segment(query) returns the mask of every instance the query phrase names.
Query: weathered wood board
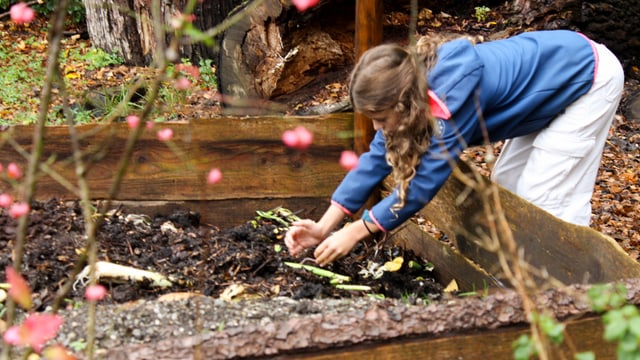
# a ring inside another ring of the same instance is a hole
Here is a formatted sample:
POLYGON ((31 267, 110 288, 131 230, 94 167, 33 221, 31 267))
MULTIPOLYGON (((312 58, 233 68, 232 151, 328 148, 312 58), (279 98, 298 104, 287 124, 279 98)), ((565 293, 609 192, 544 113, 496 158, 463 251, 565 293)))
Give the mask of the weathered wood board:
MULTIPOLYGON (((409 359, 439 360, 444 359, 470 360, 479 359, 512 359, 514 354, 512 344, 521 336, 530 333, 529 328, 524 325, 491 330, 452 335, 442 337, 396 340, 389 343, 377 343, 352 347, 350 348, 305 355, 299 354, 279 357, 279 359, 296 359, 313 360, 380 359, 394 360, 409 359)), ((603 360, 616 360, 615 344, 603 342, 602 318, 598 317, 589 317, 583 319, 567 321, 565 325, 574 347, 581 351, 593 351, 596 359, 603 360)), ((570 350, 564 350, 564 354, 568 360, 573 357, 570 350)))
MULTIPOLYGON (((287 202, 307 208, 305 204, 324 209, 331 194, 346 172, 338 165, 342 150, 353 148, 353 114, 335 114, 318 117, 223 117, 180 123, 163 123, 155 126, 173 128, 175 138, 169 145, 157 139, 156 130, 144 132, 134 150, 129 168, 115 200, 131 202, 160 201, 198 205, 203 211, 204 221, 214 221, 221 226, 229 225, 229 219, 246 219, 247 209, 242 209, 243 201, 251 201, 248 205, 255 206, 251 212, 274 204, 285 206, 287 202), (299 125, 307 127, 314 135, 312 147, 302 151, 292 150, 282 143, 281 136, 284 131, 299 125), (223 173, 222 182, 212 186, 206 183, 207 172, 215 166, 223 173), (218 223, 219 217, 205 218, 217 207, 225 222, 218 223)), ((124 145, 131 131, 124 122, 110 125, 84 125, 77 128, 83 136, 82 146, 86 154, 85 158, 94 160, 87 174, 93 199, 100 200, 105 198, 113 181, 115 170, 124 153, 124 145)), ((65 126, 46 127, 43 159, 50 159, 50 167, 72 184, 76 184, 75 168, 70 161, 72 156, 68 130, 65 126)), ((79 194, 70 191, 46 174, 38 180, 35 199, 79 199, 79 194)), ((26 151, 31 151, 33 127, 27 126, 14 126, 5 131, 4 135, 9 136, 26 151)), ((16 162, 26 169, 26 160, 6 141, 0 148, 0 163, 16 162)), ((4 182, 0 187, 1 192, 12 191, 4 182)))
MULTIPOLYGON (((329 197, 345 173, 338 163, 340 152, 353 146, 353 114, 335 114, 319 117, 223 117, 180 123, 168 123, 160 125, 174 129, 175 137, 170 146, 158 140, 154 131, 145 132, 136 146, 128 173, 115 200, 127 208, 142 212, 165 213, 177 207, 200 212, 202 221, 220 226, 234 226, 253 217, 256 210, 284 206, 311 218, 318 218, 327 206, 329 197), (281 133, 298 125, 304 125, 314 133, 314 143, 309 149, 302 151, 290 150, 282 144, 281 133), (215 186, 206 185, 206 174, 214 166, 223 171, 223 181, 215 186)), ((640 277, 640 265, 625 254, 613 240, 589 228, 568 225, 501 188, 502 205, 517 243, 522 247, 526 260, 566 284, 608 282, 626 278, 640 277)), ((402 242, 437 263, 444 284, 455 278, 463 291, 509 283, 501 278, 496 255, 477 245, 472 231, 487 231, 480 197, 471 192, 459 203, 460 194, 467 191, 465 185, 452 176, 436 197, 421 213, 450 236, 462 258, 416 228, 406 227, 401 233, 402 242)), ((126 124, 78 126, 86 156, 95 159, 87 174, 93 199, 100 200, 106 197, 130 130, 126 124)), ((62 126, 47 127, 43 156, 57 173, 71 183, 75 185, 75 170, 69 160, 72 156, 67 127, 62 126)), ((36 198, 42 200, 53 198, 73 200, 80 197, 47 176, 38 179, 36 198)), ((14 126, 3 132, 27 151, 31 149, 32 126, 14 126)), ((0 163, 16 162, 25 167, 26 161, 7 141, 0 148, 0 163)), ((8 184, 0 184, 0 191, 11 191, 8 184)))
MULTIPOLYGON (((627 255, 621 247, 611 238, 588 227, 573 225, 560 220, 503 188, 498 187, 501 206, 514 238, 524 255, 524 259, 534 268, 545 271, 551 276, 565 284, 596 283, 619 281, 623 279, 640 277, 640 264, 627 255)), ((432 201, 420 213, 450 237, 459 252, 495 276, 501 277, 497 255, 478 244, 478 239, 490 233, 487 225, 488 221, 483 209, 483 197, 475 191, 469 191, 468 187, 454 175, 449 180, 432 201)), ((462 161, 459 166, 463 173, 470 174, 470 168, 462 161)), ((542 285, 548 282, 542 276, 535 279, 542 285)), ((490 180, 482 176, 483 183, 489 187, 490 180)), ((502 277, 501 281, 508 284, 507 280, 502 277)))

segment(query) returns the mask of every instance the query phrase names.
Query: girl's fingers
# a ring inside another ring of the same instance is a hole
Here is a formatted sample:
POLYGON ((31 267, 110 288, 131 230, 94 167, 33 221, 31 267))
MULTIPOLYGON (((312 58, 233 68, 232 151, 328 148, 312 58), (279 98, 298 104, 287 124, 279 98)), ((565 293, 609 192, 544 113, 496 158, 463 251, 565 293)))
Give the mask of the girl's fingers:
POLYGON ((330 263, 334 260, 335 260, 335 256, 331 254, 333 253, 332 252, 331 248, 326 246, 326 242, 323 242, 318 246, 314 252, 314 256, 316 260, 316 261, 320 266, 324 266, 330 263))
POLYGON ((309 228, 311 226, 315 223, 313 220, 307 219, 300 219, 302 220, 297 220, 293 222, 292 221, 292 226, 297 226, 309 228))

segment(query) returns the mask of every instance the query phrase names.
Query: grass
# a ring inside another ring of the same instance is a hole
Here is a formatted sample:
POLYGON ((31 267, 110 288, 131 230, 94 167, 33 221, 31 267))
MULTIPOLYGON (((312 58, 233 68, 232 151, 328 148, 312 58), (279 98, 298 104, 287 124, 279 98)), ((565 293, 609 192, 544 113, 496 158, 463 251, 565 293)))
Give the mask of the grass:
MULTIPOLYGON (((91 47, 89 42, 81 40, 65 39, 60 57, 60 66, 71 106, 71 114, 75 123, 79 124, 99 122, 108 116, 124 117, 131 113, 135 113, 148 99, 138 96, 135 101, 125 104, 120 104, 134 81, 133 77, 152 76, 153 71, 134 71, 133 67, 117 70, 124 62, 122 56, 91 47), (107 94, 97 106, 87 101, 88 95, 107 94), (116 72, 116 75, 103 75, 116 72)), ((44 83, 48 48, 45 30, 39 32, 35 29, 9 29, 9 36, 0 38, 0 66, 3 70, 0 74, 0 126, 19 124, 29 125, 36 123, 40 101, 40 93, 44 83)), ((217 81, 212 60, 207 59, 199 61, 197 66, 200 72, 200 78, 193 81, 193 89, 177 90, 169 80, 164 83, 152 115, 153 119, 170 119, 179 113, 180 106, 194 90, 216 91, 217 81)), ((54 89, 54 100, 47 116, 49 125, 58 125, 66 123, 59 89, 54 89)), ((172 65, 166 75, 170 77, 175 75, 175 69, 172 65)))
POLYGON ((35 107, 36 109, 39 102, 38 97, 33 88, 34 84, 40 84, 44 81, 45 71, 42 62, 42 58, 38 54, 28 51, 23 51, 24 48, 34 46, 43 46, 33 36, 22 42, 10 42, 5 39, 0 39, 0 60, 4 63, 3 70, 0 74, 0 103, 3 107, 0 111, 0 125, 7 125, 6 120, 10 108, 13 113, 13 116, 17 121, 30 123, 35 118, 31 116, 35 107))

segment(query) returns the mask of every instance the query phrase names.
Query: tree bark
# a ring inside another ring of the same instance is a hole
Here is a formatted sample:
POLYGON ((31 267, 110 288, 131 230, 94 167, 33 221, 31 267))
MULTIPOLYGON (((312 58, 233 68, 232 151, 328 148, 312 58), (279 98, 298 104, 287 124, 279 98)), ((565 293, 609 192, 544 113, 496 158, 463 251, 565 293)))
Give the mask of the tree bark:
MULTIPOLYGON (((163 42, 159 44, 155 32, 158 26, 169 28, 171 18, 182 11, 188 0, 159 1, 149 0, 83 0, 86 10, 86 20, 88 32, 94 46, 110 53, 116 53, 123 57, 126 64, 131 65, 147 65, 151 63, 157 51, 163 51, 172 34, 163 35, 163 42), (160 7, 159 12, 161 19, 153 19, 152 6, 157 3, 160 7)), ((214 27, 225 19, 228 13, 244 1, 240 0, 204 0, 196 5, 194 12, 195 17, 194 24, 198 29, 206 30, 214 27)), ((179 50, 179 58, 188 58, 194 63, 203 58, 215 58, 217 48, 200 43, 194 44, 183 42, 179 50)))
POLYGON ((87 28, 93 45, 109 53, 115 53, 123 57, 126 63, 133 65, 142 64, 146 63, 146 58, 140 38, 141 38, 136 18, 128 15, 133 8, 133 4, 126 0, 83 0, 86 10, 87 28))

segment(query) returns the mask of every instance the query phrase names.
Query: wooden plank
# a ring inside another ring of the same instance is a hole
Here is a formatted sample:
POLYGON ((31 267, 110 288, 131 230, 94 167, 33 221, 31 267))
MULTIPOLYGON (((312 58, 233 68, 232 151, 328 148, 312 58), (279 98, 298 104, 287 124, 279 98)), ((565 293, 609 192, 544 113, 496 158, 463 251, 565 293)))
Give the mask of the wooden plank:
POLYGON ((481 291, 486 288, 493 287, 501 287, 497 279, 446 244, 434 238, 430 235, 422 230, 412 222, 406 222, 403 226, 398 229, 391 235, 391 239, 396 244, 411 249, 418 255, 426 259, 434 264, 434 274, 437 282, 445 286, 453 280, 457 282, 459 289, 464 292, 473 291, 481 291))
MULTIPOLYGON (((477 359, 513 359, 512 343, 522 335, 530 333, 527 326, 514 326, 508 328, 448 336, 437 338, 399 339, 389 343, 378 343, 355 346, 345 349, 335 349, 319 353, 309 354, 284 355, 275 358, 283 359, 328 360, 355 359, 387 360, 402 359, 431 359, 435 360, 446 359, 468 360, 477 359)), ((596 359, 603 360, 616 360, 616 344, 603 341, 602 319, 598 317, 590 317, 566 322, 568 337, 578 352, 593 351, 596 359)), ((572 353, 566 347, 560 351, 567 360, 573 358, 572 353)))
MULTIPOLYGON (((503 188, 498 188, 501 204, 517 245, 524 252, 524 258, 529 264, 538 269, 545 269, 548 274, 566 284, 611 282, 623 279, 640 277, 640 264, 628 256, 615 240, 588 227, 572 225, 558 219, 503 188)), ((431 202, 420 213, 431 221, 455 242, 457 250, 494 275, 500 277, 500 271, 496 254, 486 250, 475 242, 489 232, 487 225, 487 218, 483 210, 482 196, 474 191, 470 191, 456 176, 452 176, 431 202)), ((460 162, 460 168, 466 175, 471 172, 467 164, 460 162)), ((482 180, 487 186, 491 181, 483 176, 482 180)), ((545 283, 545 278, 536 278, 541 285, 545 283)), ((507 284, 507 279, 500 279, 507 284)))
MULTIPOLYGON (((356 0, 354 47, 356 61, 365 51, 383 42, 383 22, 384 8, 382 0, 356 0)), ((369 145, 375 134, 371 120, 363 114, 356 112, 354 115, 354 150, 359 154, 369 151, 369 145)), ((373 192, 363 207, 363 209, 369 208, 379 201, 381 197, 380 191, 378 190, 373 192)), ((357 213, 358 217, 361 213, 357 213)))
MULTIPOLYGON (((223 117, 180 123, 163 123, 156 126, 172 128, 175 135, 170 147, 156 139, 156 131, 145 131, 136 145, 130 167, 117 198, 121 200, 210 200, 311 197, 329 197, 346 172, 338 164, 341 150, 352 148, 353 114, 334 114, 316 117, 223 117), (314 143, 309 149, 302 151, 291 150, 282 144, 281 135, 284 131, 302 124, 314 133, 314 143), (223 174, 223 181, 213 187, 206 184, 206 175, 211 167, 219 167, 223 174)), ((86 135, 82 146, 88 157, 98 158, 87 174, 94 200, 106 197, 118 162, 123 155, 123 147, 131 130, 124 123, 109 125, 86 125, 78 127, 78 131, 86 135)), ((75 183, 75 170, 69 162, 71 151, 67 128, 63 126, 47 127, 43 159, 55 159, 51 166, 68 181, 75 183)), ((78 197, 47 176, 38 181, 36 199, 60 198, 70 199, 78 197)), ((30 152, 33 130, 32 126, 15 126, 4 132, 30 152)), ((25 168, 26 161, 6 143, 0 149, 0 163, 17 162, 25 168)), ((0 191, 10 191, 8 184, 1 184, 0 191)))

